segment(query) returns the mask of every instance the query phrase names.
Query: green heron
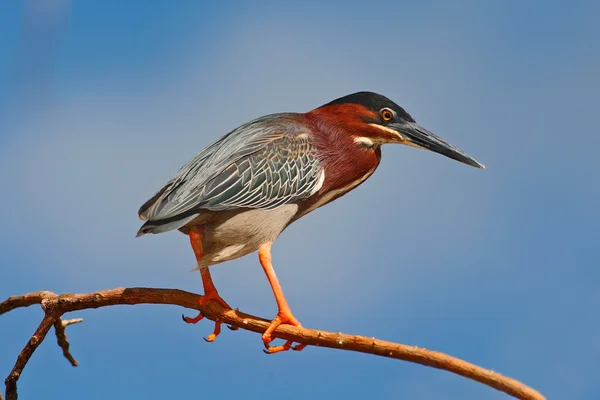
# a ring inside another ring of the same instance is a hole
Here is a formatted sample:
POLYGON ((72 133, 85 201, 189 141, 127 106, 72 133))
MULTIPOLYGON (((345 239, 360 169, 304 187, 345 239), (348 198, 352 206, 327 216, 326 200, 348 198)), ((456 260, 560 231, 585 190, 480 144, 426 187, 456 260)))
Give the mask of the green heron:
MULTIPOLYGON (((398 143, 433 151, 477 168, 485 168, 482 164, 422 127, 401 107, 382 95, 370 92, 359 92, 335 100, 306 113, 282 113, 265 116, 245 123, 206 148, 188 163, 150 199, 139 208, 139 218, 146 221, 138 232, 138 237, 147 233, 160 233, 177 229, 188 235, 202 277, 204 292, 199 301, 202 306, 212 299, 229 308, 213 284, 208 266, 238 258, 258 250, 258 257, 274 293, 279 312, 261 337, 267 352, 272 353, 291 349, 302 350, 303 345, 292 346, 291 340, 277 347, 270 346, 273 331, 281 324, 301 325, 292 314, 272 265, 271 245, 285 228, 301 217, 353 190, 373 174, 381 160, 381 144, 398 143)), ((220 332, 220 322, 216 322, 213 333, 205 340, 213 341, 220 332)), ((204 317, 201 312, 196 318, 183 317, 187 323, 196 323, 204 317)))

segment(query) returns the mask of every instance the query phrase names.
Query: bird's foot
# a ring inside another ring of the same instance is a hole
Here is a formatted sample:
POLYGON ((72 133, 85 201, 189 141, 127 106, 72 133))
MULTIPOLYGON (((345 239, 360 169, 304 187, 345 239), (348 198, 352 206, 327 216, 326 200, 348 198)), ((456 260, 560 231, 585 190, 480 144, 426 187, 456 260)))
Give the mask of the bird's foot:
MULTIPOLYGON (((227 309, 231 309, 231 307, 220 297, 216 291, 210 291, 204 295, 199 297, 199 303, 202 309, 207 305, 209 301, 213 300, 218 302, 227 309)), ((213 331, 208 337, 203 339, 208 342, 213 342, 220 333, 221 331, 221 322, 217 320, 213 331)), ((195 324, 201 320, 205 317, 201 310, 196 317, 192 318, 182 315, 182 319, 189 324, 195 324)))
POLYGON ((300 323, 293 315, 290 311, 285 312, 280 310, 276 317, 272 321, 267 330, 263 333, 262 338, 265 348, 264 352, 267 354, 271 354, 291 350, 299 351, 305 348, 307 344, 299 344, 292 347, 293 341, 289 340, 282 345, 278 346, 270 346, 270 343, 273 341, 272 334, 281 324, 288 324, 297 327, 302 327, 300 323))

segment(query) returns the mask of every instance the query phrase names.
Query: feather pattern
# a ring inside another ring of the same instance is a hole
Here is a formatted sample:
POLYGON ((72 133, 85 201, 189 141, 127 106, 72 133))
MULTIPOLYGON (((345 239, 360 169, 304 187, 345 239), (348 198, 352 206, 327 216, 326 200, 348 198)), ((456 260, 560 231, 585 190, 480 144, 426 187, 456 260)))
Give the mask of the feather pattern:
POLYGON ((177 174, 139 210, 140 218, 153 221, 178 219, 203 210, 219 211, 237 208, 249 208, 272 209, 284 204, 308 197, 317 191, 322 181, 321 167, 313 145, 310 141, 307 127, 299 122, 297 114, 290 113, 266 116, 244 124, 205 149, 179 170, 177 174))

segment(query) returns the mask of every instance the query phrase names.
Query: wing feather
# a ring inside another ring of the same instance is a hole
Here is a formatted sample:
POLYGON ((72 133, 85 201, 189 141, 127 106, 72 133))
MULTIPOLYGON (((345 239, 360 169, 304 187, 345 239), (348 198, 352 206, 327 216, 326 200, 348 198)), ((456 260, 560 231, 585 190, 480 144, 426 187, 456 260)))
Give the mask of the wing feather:
POLYGON ((205 210, 217 211, 238 208, 253 208, 270 209, 312 195, 318 185, 322 184, 320 164, 314 147, 310 142, 307 129, 300 125, 292 114, 280 114, 264 117, 247 123, 205 149, 187 164, 150 200, 140 208, 140 218, 151 220, 172 220, 205 210))

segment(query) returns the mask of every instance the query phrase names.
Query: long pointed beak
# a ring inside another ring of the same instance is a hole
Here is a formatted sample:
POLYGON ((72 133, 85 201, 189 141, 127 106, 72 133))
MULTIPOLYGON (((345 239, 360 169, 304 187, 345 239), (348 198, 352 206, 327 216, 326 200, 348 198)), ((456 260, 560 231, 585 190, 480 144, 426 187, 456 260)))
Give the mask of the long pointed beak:
POLYGON ((453 146, 431 132, 415 123, 411 122, 403 122, 387 125, 395 130, 406 140, 404 144, 429 150, 443 155, 468 165, 483 169, 486 167, 467 154, 453 146))

